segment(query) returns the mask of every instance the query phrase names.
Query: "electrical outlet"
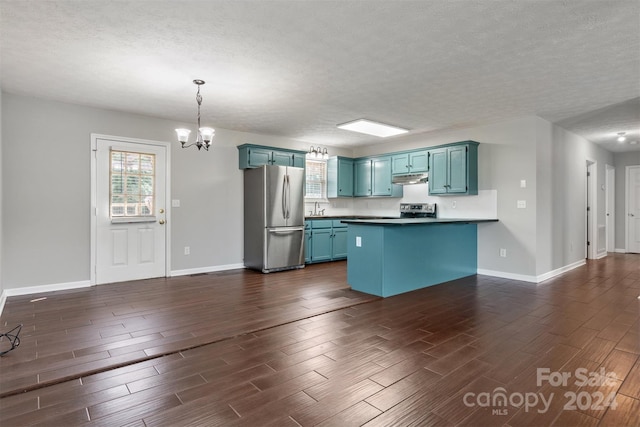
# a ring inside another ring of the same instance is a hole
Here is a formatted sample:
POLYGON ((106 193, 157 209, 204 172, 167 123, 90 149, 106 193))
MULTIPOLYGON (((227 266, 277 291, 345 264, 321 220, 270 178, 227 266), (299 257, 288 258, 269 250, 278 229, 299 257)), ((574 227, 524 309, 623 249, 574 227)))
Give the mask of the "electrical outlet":
POLYGON ((501 248, 500 251, 500 257, 507 257, 507 252, 505 248, 501 248))
POLYGON ((185 246, 184 249, 184 255, 190 255, 190 248, 189 246, 185 246))
POLYGON ((180 206, 180 200, 178 199, 173 199, 171 203, 172 207, 177 208, 181 207, 180 206))
POLYGON ((520 181, 520 187, 522 188, 526 188, 526 179, 525 181, 524 179, 520 181))
POLYGON ((362 245, 362 241, 361 236, 356 236, 356 247, 361 247, 362 245))
POLYGON ((452 207, 454 210, 457 206, 457 203, 454 199, 452 202, 452 207))

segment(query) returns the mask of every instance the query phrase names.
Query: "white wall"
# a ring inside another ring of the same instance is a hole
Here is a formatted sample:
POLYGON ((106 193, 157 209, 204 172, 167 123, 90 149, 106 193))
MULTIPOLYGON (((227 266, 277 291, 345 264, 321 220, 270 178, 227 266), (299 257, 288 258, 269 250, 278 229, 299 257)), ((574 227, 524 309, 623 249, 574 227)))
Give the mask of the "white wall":
MULTIPOLYGON (((1 281, 5 289, 89 281, 90 255, 90 177, 91 133, 173 142, 176 127, 193 127, 194 123, 184 123, 3 93, 2 98, 2 203, 3 207, 2 262, 1 281)), ((308 144, 288 139, 217 129, 213 148, 208 152, 198 152, 195 148, 181 149, 177 143, 172 144, 172 198, 181 200, 181 207, 171 210, 172 228, 172 271, 204 269, 230 265, 241 265, 243 256, 242 173, 238 168, 238 144, 251 143, 304 150, 308 149, 308 144), (192 255, 184 256, 184 246, 190 246, 192 255)), ((334 154, 351 155, 351 151, 332 149, 334 154)))

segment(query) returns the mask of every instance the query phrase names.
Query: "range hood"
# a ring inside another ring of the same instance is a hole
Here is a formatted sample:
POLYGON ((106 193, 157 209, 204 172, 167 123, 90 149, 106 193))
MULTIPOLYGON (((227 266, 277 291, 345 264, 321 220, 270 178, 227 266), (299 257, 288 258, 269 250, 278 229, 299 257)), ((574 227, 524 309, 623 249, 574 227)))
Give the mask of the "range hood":
POLYGON ((428 173, 424 173, 408 174, 400 175, 396 175, 392 176, 392 184, 404 185, 421 184, 428 182, 428 173))

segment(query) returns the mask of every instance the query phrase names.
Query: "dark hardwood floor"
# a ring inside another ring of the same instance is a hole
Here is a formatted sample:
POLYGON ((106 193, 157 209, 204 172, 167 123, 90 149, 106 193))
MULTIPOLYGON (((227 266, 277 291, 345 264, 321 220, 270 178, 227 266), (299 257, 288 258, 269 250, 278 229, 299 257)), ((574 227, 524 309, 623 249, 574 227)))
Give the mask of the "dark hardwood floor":
POLYGON ((9 298, 0 320, 3 330, 23 322, 21 346, 0 359, 0 425, 209 426, 360 426, 495 425, 640 426, 640 256, 612 254, 538 285, 484 276, 475 276, 385 299, 351 291, 346 284, 346 262, 313 265, 301 270, 264 275, 245 270, 107 285, 82 290, 9 298))

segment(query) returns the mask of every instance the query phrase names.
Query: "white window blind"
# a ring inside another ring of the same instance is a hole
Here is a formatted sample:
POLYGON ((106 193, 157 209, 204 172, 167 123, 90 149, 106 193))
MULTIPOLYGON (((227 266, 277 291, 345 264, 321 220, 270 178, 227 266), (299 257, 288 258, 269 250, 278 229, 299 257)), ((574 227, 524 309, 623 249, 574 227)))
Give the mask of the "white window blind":
POLYGON ((322 160, 308 159, 306 161, 306 193, 305 198, 310 199, 326 199, 326 161, 322 160))
POLYGON ((110 208, 111 218, 124 217, 139 217, 152 216, 154 212, 154 189, 155 167, 155 155, 141 153, 117 151, 113 150, 110 156, 110 208))

